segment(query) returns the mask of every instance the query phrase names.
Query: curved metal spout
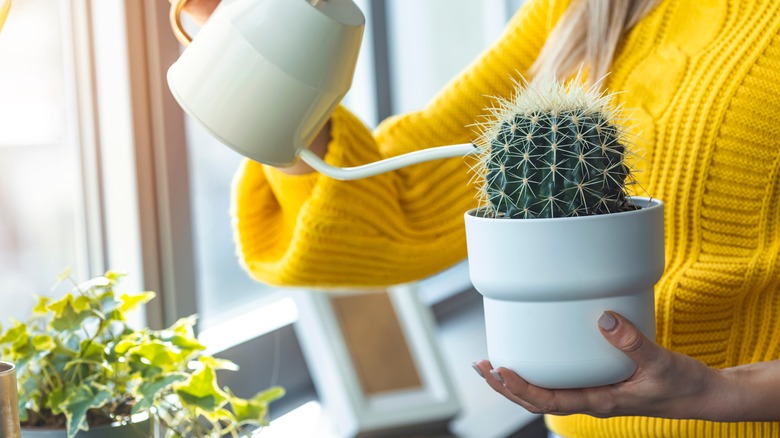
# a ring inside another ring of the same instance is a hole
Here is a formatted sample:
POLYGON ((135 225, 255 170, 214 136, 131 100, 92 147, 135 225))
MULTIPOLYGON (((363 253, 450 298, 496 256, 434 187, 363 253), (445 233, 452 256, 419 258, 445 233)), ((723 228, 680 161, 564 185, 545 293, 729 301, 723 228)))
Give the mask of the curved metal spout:
POLYGON ((354 180, 376 175, 418 163, 439 159, 465 156, 480 151, 477 147, 470 143, 436 147, 417 151, 393 157, 364 165, 346 168, 342 168, 330 165, 317 155, 306 148, 300 152, 300 158, 315 170, 337 180, 354 180))

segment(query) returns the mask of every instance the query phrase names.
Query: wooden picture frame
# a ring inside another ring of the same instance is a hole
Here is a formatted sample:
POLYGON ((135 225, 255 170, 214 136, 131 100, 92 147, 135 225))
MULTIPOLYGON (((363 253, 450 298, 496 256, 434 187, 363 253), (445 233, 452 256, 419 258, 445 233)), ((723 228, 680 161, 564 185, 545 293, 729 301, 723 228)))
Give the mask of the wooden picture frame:
POLYGON ((336 292, 296 291, 292 293, 298 307, 299 316, 295 329, 324 410, 340 436, 371 436, 436 429, 445 431, 447 423, 459 413, 461 406, 436 338, 435 321, 430 308, 421 302, 416 285, 405 285, 382 290, 359 292, 336 292))

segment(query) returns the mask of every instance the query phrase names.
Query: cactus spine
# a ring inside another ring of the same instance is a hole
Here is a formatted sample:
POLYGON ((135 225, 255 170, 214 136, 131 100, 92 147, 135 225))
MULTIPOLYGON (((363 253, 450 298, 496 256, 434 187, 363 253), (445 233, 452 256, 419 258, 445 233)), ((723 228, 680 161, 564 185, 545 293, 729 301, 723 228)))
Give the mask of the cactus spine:
POLYGON ((482 186, 480 192, 480 210, 484 216, 512 218, 545 218, 604 214, 633 208, 625 187, 634 181, 625 158, 630 152, 626 131, 618 124, 619 109, 611 105, 612 96, 601 92, 596 86, 583 88, 579 77, 565 84, 556 81, 519 84, 515 96, 510 100, 498 99, 498 106, 492 109, 492 117, 479 125, 482 132, 476 143, 481 150, 480 160, 475 169, 482 186))

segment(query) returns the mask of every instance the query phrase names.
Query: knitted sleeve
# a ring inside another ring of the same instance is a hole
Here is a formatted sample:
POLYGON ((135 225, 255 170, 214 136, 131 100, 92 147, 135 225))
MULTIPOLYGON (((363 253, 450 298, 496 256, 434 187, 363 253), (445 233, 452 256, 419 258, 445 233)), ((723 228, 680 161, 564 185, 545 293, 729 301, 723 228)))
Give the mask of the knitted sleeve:
MULTIPOLYGON (((338 181, 316 173, 294 176, 282 174, 275 169, 252 161, 245 161, 234 179, 232 212, 235 240, 240 261, 253 278, 269 284, 320 288, 385 286, 423 278, 450 266, 466 257, 463 214, 475 204, 468 159, 454 158, 425 163, 357 181, 338 181)), ((450 144, 470 142, 475 136, 472 126, 492 103, 491 96, 506 95, 513 90, 513 82, 532 65, 560 11, 550 7, 550 0, 530 0, 518 11, 499 40, 450 83, 423 110, 387 119, 373 133, 345 108, 339 107, 331 117, 331 141, 325 159, 329 164, 346 167, 359 165, 419 149, 450 144)))

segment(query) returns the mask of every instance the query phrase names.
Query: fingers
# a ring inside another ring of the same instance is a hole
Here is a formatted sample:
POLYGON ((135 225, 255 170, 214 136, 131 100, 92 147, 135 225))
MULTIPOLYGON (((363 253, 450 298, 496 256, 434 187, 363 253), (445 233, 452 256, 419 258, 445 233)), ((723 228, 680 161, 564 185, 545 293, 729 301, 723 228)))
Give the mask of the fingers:
POLYGON ((491 388, 511 401, 519 405, 530 412, 535 413, 540 413, 536 407, 528 402, 523 398, 517 396, 510 391, 504 384, 505 381, 498 370, 494 370, 489 362, 484 360, 480 362, 473 364, 474 367, 480 375, 488 383, 491 388), (497 379, 496 377, 503 379, 501 380, 497 379))
POLYGON ((608 388, 568 389, 558 389, 554 390, 538 387, 527 382, 511 370, 504 368, 493 369, 487 360, 474 365, 479 371, 486 381, 494 390, 532 413, 541 414, 553 414, 564 415, 574 413, 588 413, 599 416, 605 416, 610 414, 615 406, 608 388))
MULTIPOLYGON (((632 412, 643 403, 636 404, 634 399, 643 400, 650 387, 624 382, 618 384, 589 388, 567 389, 546 389, 531 384, 507 368, 493 369, 489 361, 482 361, 474 365, 476 370, 494 390, 532 413, 539 413, 563 415, 581 413, 599 417, 607 417, 632 412)), ((664 365, 670 362, 668 352, 646 337, 629 321, 620 315, 613 312, 605 312, 599 320, 599 326, 603 336, 612 345, 620 350, 635 362, 645 375, 663 374, 664 365)), ((640 379, 639 382, 656 381, 652 379, 640 379)))
POLYGON ((606 311, 599 319, 598 323, 602 334, 608 342, 620 350, 634 361, 640 368, 654 363, 661 352, 661 347, 645 337, 632 323, 617 313, 606 311))

